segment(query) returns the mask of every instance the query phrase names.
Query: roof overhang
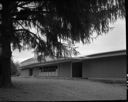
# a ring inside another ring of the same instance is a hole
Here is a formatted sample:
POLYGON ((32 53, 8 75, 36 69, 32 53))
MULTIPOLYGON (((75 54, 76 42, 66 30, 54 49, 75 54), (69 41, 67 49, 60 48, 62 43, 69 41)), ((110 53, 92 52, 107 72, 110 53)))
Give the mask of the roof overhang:
POLYGON ((97 54, 90 56, 81 57, 77 58, 69 58, 56 60, 52 61, 44 62, 35 63, 23 66, 20 67, 21 71, 22 70, 30 68, 33 68, 43 66, 48 66, 55 65, 67 62, 78 62, 87 60, 94 59, 106 58, 120 56, 126 56, 126 50, 124 51, 119 51, 110 53, 112 52, 110 52, 106 54, 97 54))
POLYGON ((36 63, 24 66, 22 66, 18 69, 22 70, 30 68, 33 68, 43 66, 48 66, 55 65, 68 62, 74 62, 79 60, 80 59, 76 59, 72 58, 73 59, 66 59, 53 61, 46 62, 36 63))

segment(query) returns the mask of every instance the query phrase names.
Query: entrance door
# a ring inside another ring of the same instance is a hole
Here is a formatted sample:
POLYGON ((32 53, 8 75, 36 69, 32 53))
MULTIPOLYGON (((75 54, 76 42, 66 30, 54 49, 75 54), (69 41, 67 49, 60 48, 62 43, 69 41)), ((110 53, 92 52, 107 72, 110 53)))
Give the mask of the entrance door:
POLYGON ((29 69, 29 76, 32 76, 33 74, 33 69, 29 69))
POLYGON ((82 63, 80 62, 76 62, 72 63, 72 77, 82 77, 82 63))

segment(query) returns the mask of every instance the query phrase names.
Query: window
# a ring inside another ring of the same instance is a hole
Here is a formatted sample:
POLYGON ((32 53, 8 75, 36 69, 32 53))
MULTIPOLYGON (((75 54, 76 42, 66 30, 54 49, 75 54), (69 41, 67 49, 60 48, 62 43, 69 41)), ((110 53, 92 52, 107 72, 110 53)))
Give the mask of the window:
POLYGON ((46 67, 42 67, 44 68, 44 72, 55 72, 57 68, 57 66, 44 66, 46 67))

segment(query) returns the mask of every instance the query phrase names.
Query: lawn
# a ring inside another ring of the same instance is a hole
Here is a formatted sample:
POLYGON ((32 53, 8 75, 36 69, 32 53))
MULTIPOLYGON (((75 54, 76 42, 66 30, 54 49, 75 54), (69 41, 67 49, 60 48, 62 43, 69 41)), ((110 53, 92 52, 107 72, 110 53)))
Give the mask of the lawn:
POLYGON ((13 77, 12 80, 15 86, 15 88, 7 89, 1 89, 0 87, 0 101, 62 101, 60 100, 64 101, 69 100, 67 101, 82 100, 126 100, 126 95, 127 89, 126 91, 126 86, 122 85, 114 84, 109 84, 100 82, 96 82, 87 80, 84 79, 84 80, 58 79, 54 79, 36 78, 27 78, 17 77, 13 77))

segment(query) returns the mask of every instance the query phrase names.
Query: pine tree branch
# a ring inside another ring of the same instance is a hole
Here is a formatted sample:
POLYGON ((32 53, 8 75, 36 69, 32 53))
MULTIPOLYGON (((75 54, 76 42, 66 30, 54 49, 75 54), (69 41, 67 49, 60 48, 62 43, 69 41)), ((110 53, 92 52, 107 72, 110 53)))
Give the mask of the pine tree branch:
POLYGON ((51 14, 55 12, 46 11, 40 10, 41 11, 37 10, 39 11, 30 11, 16 12, 11 14, 12 16, 12 20, 15 20, 13 21, 18 20, 29 20, 27 21, 36 20, 38 19, 36 17, 32 18, 27 18, 32 15, 38 16, 36 15, 41 15, 51 13, 51 14), (25 16, 24 17, 24 15, 25 15, 25 16))

